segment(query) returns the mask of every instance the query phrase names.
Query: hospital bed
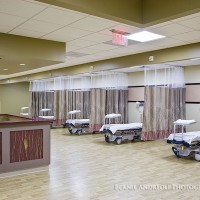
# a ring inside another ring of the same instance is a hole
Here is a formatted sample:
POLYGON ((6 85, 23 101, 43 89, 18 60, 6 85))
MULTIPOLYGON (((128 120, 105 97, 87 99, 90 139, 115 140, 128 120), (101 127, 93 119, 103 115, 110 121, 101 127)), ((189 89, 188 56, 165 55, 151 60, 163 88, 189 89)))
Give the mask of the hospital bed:
POLYGON ((21 110, 20 115, 25 116, 27 116, 28 118, 29 114, 29 107, 21 107, 21 110))
POLYGON ((80 113, 82 111, 78 110, 72 110, 74 111, 69 111, 68 114, 70 117, 70 119, 66 120, 65 125, 64 123, 63 127, 67 127, 71 135, 72 134, 77 134, 79 135, 83 133, 88 133, 89 131, 89 121, 91 120, 87 119, 73 119, 73 116, 76 114, 80 113))
POLYGON ((40 110, 41 115, 39 117, 43 119, 52 120, 54 120, 55 119, 53 115, 47 115, 46 113, 50 112, 52 110, 48 108, 44 108, 40 110))
MULTIPOLYGON (((105 140, 107 143, 114 142, 119 145, 120 144, 125 140, 130 140, 132 141, 140 138, 140 134, 142 129, 142 123, 138 123, 120 124, 106 124, 106 123, 101 127, 100 132, 106 133, 105 134, 105 140)), ((105 116, 105 123, 107 118, 110 122, 110 119, 121 117, 121 115, 120 114, 116 114, 112 113, 114 114, 109 114, 105 116)))
POLYGON ((52 115, 48 115, 48 112, 51 112, 51 109, 47 108, 44 108, 40 110, 40 113, 39 118, 41 118, 45 120, 52 120, 51 125, 50 123, 52 129, 53 126, 53 122, 55 119, 56 118, 52 115))
POLYGON ((168 138, 167 139, 167 143, 174 144, 174 145, 172 148, 173 153, 179 158, 184 157, 194 156, 194 158, 198 161, 200 161, 200 131, 190 132, 184 132, 185 127, 188 125, 190 125, 196 123, 196 121, 194 120, 182 120, 180 119, 174 122, 174 133, 170 134, 168 138), (181 133, 176 133, 177 127, 177 126, 181 126, 182 130, 181 133))

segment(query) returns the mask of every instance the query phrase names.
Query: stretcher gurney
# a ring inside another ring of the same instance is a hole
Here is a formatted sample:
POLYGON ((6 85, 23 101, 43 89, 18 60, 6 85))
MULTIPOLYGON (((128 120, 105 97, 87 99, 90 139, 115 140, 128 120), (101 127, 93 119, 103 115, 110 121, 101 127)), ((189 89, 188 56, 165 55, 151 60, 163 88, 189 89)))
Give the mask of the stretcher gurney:
MULTIPOLYGON (((105 141, 109 143, 112 142, 116 142, 116 144, 122 144, 120 143, 124 140, 129 140, 134 141, 132 140, 138 139, 140 138, 140 134, 142 129, 142 123, 131 123, 127 124, 105 124, 101 127, 100 132, 101 132, 105 133, 105 141)), ((112 118, 119 117, 119 114, 116 114, 116 117, 115 114, 109 114, 108 116, 107 114, 105 118, 112 118)))
POLYGON ((39 116, 40 118, 50 120, 54 120, 55 119, 54 116, 50 115, 46 115, 44 114, 51 111, 51 109, 47 108, 45 108, 40 110, 41 115, 39 116))
POLYGON ((21 107, 21 110, 20 115, 25 116, 29 116, 29 107, 21 107))
POLYGON ((172 148, 173 153, 179 158, 184 157, 194 156, 196 160, 200 161, 200 131, 189 132, 185 132, 184 134, 184 129, 186 125, 188 125, 196 123, 196 121, 194 120, 180 120, 180 119, 174 122, 174 133, 170 134, 168 138, 167 139, 167 143, 174 144, 174 145, 172 148), (177 126, 181 126, 182 128, 182 132, 180 133, 176 133, 176 128, 177 126))
POLYGON ((53 126, 53 122, 55 119, 55 117, 51 115, 47 115, 48 112, 51 112, 51 109, 47 108, 44 108, 40 110, 40 114, 39 118, 41 118, 45 120, 51 120, 52 122, 50 123, 51 129, 53 126))
POLYGON ((77 134, 79 135, 83 133, 88 133, 89 131, 89 121, 91 120, 87 119, 72 119, 72 115, 77 114, 81 112, 80 110, 72 110, 74 111, 70 111, 69 110, 68 115, 71 115, 71 119, 66 120, 65 125, 64 123, 63 127, 67 127, 71 135, 72 134, 77 134))

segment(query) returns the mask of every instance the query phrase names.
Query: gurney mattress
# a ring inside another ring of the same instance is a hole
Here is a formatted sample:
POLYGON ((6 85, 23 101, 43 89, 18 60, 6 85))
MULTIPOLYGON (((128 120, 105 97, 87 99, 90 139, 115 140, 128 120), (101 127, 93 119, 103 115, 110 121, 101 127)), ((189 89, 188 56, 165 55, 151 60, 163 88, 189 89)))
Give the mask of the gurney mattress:
POLYGON ((105 130, 111 130, 109 131, 113 133, 113 134, 118 131, 132 130, 141 129, 142 127, 142 123, 131 123, 127 124, 107 124, 102 126, 100 130, 100 132, 103 132, 105 130))
POLYGON ((38 116, 41 118, 49 120, 54 120, 54 116, 38 116))
POLYGON ((181 142, 189 144, 189 145, 195 142, 200 142, 200 131, 195 131, 197 132, 189 132, 183 133, 183 137, 182 138, 182 133, 180 133, 170 134, 168 138, 167 137, 167 142, 170 143, 179 143, 177 142, 181 143, 181 142))
POLYGON ((68 121, 67 119, 66 124, 73 124, 71 125, 80 124, 89 124, 89 119, 71 119, 69 120, 68 121))

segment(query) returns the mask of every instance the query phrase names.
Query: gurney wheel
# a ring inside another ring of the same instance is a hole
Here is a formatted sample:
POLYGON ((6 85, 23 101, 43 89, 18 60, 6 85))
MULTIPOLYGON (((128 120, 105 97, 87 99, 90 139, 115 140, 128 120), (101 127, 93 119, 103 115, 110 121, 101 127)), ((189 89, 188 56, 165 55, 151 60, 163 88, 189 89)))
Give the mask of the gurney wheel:
POLYGON ((181 158, 181 155, 180 157, 179 152, 176 147, 172 147, 172 149, 173 153, 177 156, 175 157, 181 158))
POLYGON ((120 145, 122 142, 122 138, 116 138, 115 142, 116 142, 117 145, 120 145))
POLYGON ((198 152, 196 152, 195 155, 195 159, 196 161, 200 161, 200 153, 198 152))
POLYGON ((81 135, 82 131, 80 130, 78 130, 77 133, 79 135, 81 135))
POLYGON ((72 129, 68 129, 69 133, 72 134, 73 134, 72 129))

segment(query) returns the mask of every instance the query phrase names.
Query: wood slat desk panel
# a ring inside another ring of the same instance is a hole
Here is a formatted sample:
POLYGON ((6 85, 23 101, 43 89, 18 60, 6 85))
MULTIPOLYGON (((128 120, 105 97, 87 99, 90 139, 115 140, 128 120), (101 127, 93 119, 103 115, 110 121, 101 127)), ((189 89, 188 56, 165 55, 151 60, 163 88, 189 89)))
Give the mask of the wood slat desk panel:
POLYGON ((5 114, 0 114, 0 130, 1 134, 0 145, 0 155, 1 153, 0 160, 0 173, 9 172, 18 170, 38 167, 43 166, 48 166, 50 163, 50 121, 44 120, 35 120, 25 117, 11 115, 5 114), (6 119, 8 121, 1 121, 1 119, 4 120, 6 119))
POLYGON ((42 159, 43 157, 43 130, 41 129, 37 129, 35 130, 29 130, 11 131, 10 134, 10 163, 25 161, 31 160, 42 159))
POLYGON ((2 164, 2 133, 0 131, 0 164, 2 164))

